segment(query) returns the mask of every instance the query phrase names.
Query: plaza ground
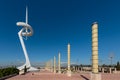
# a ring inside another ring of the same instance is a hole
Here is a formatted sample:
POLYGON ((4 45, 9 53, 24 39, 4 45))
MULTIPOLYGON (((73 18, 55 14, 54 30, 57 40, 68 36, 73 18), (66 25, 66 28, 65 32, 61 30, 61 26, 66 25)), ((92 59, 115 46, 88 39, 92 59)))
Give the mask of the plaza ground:
MULTIPOLYGON (((6 80, 90 80, 90 77, 91 73, 85 72, 75 73, 71 75, 73 76, 69 77, 65 74, 59 74, 57 73, 55 74, 51 72, 47 71, 43 71, 39 72, 30 72, 24 75, 19 75, 12 77, 6 80)), ((101 73, 101 76, 102 80, 120 80, 120 74, 117 74, 113 73, 115 74, 111 73, 113 74, 107 73, 101 73)))

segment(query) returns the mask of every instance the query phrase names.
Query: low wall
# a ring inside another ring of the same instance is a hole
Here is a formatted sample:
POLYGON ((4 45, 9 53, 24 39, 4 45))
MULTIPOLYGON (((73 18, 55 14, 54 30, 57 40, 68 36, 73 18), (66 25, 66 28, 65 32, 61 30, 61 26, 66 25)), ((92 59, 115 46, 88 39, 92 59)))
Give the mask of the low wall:
POLYGON ((113 71, 113 73, 118 73, 119 75, 120 71, 113 71))
POLYGON ((14 74, 12 75, 11 75, 0 78, 0 80, 4 80, 17 75, 19 74, 14 74))

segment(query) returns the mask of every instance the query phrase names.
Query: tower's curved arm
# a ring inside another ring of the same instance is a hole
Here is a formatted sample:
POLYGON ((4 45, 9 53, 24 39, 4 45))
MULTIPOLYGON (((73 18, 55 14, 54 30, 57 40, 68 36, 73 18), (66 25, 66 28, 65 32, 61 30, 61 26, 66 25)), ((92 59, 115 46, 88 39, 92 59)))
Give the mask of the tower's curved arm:
POLYGON ((23 26, 23 29, 21 33, 21 36, 32 36, 33 34, 33 30, 31 26, 30 25, 23 22, 17 22, 17 24, 16 22, 17 26, 23 26), (25 32, 23 31, 27 29, 31 30, 29 32, 25 32))

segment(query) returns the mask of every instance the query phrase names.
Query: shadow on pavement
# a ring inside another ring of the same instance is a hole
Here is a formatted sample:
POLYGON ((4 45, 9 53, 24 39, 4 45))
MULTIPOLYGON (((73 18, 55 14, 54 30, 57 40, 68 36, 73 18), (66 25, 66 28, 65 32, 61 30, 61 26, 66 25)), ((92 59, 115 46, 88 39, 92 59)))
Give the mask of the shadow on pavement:
POLYGON ((79 75, 86 80, 90 80, 84 76, 85 75, 79 75))

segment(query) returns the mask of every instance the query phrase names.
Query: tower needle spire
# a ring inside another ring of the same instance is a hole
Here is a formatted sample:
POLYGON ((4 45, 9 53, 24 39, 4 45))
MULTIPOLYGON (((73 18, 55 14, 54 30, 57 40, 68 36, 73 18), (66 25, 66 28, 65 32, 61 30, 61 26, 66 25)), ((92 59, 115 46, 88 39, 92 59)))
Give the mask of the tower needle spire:
POLYGON ((26 5, 26 24, 28 24, 28 9, 26 5))
MULTIPOLYGON (((26 24, 28 24, 28 9, 26 5, 26 24)), ((26 26, 26 34, 28 32, 28 28, 26 26)), ((26 35, 26 39, 27 41, 27 37, 26 35)))

